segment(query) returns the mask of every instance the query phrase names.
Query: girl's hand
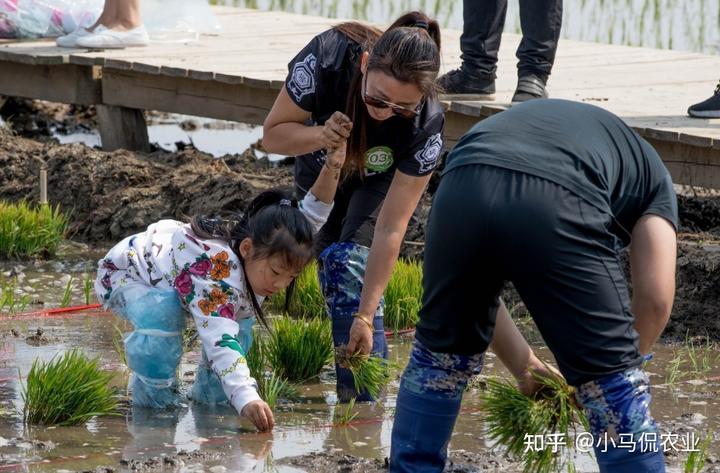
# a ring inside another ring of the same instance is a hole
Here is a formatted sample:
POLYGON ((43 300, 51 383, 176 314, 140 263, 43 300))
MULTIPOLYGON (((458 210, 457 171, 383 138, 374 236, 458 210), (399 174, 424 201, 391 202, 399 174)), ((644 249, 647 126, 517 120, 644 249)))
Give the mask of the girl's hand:
POLYGON ((349 137, 353 125, 349 117, 342 113, 343 112, 335 111, 331 117, 327 119, 321 130, 320 137, 320 143, 322 148, 329 149, 335 149, 342 145, 349 137))
POLYGON ((538 359, 533 353, 530 358, 527 369, 523 375, 517 379, 518 383, 518 389, 525 395, 529 397, 535 396, 539 390, 544 386, 537 378, 538 376, 548 378, 552 377, 557 378, 563 378, 562 374, 554 367, 538 359))
POLYGON ((350 335, 347 350, 348 354, 352 354, 359 351, 363 354, 368 355, 372 349, 373 339, 373 330, 370 329, 369 323, 367 316, 360 321, 358 315, 354 320, 350 330, 350 335))
POLYGON ((245 405, 242 410, 241 415, 249 419, 259 431, 263 432, 272 430, 274 426, 274 416, 268 404, 261 400, 256 400, 245 405))
POLYGON ((343 166, 345 162, 346 157, 347 141, 342 141, 342 143, 337 147, 333 149, 329 149, 327 154, 326 161, 327 166, 335 170, 340 170, 343 166))

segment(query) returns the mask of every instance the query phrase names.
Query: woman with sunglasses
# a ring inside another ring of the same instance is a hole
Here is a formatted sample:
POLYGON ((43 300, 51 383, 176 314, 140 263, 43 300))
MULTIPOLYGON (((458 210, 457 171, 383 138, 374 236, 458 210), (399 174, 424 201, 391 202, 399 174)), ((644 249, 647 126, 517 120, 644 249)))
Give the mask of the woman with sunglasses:
MULTIPOLYGON (((318 35, 290 62, 287 80, 264 124, 263 146, 270 152, 295 156, 295 183, 298 194, 304 196, 326 163, 327 152, 347 141, 346 163, 335 170, 342 179, 336 195, 335 206, 316 239, 320 278, 332 322, 334 345, 348 344, 350 352, 358 350, 386 358, 387 352, 383 323, 383 293, 395 265, 409 220, 440 158, 444 115, 436 96, 435 81, 440 67, 440 33, 438 23, 419 12, 410 12, 397 19, 384 33, 372 27, 353 22, 340 24, 318 35)), ((355 397, 359 400, 373 400, 368 394, 355 392, 352 374, 336 365, 338 396, 343 401, 355 397)))

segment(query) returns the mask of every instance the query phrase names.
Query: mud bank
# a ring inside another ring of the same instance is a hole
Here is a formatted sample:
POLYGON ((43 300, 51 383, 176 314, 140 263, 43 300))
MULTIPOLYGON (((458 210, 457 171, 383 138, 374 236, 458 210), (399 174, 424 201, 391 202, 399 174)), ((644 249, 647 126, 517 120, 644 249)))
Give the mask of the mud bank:
MULTIPOLYGON (((51 140, 43 142, 24 138, 0 130, 0 199, 36 201, 39 195, 39 171, 44 162, 48 170, 48 194, 50 201, 71 214, 71 238, 103 247, 132 233, 143 230, 149 223, 164 218, 184 220, 197 213, 212 214, 243 209, 251 199, 264 190, 279 185, 292 187, 292 166, 257 160, 251 148, 242 154, 215 158, 190 147, 178 153, 157 151, 149 154, 120 151, 108 153, 89 148, 81 144, 61 145, 51 140)), ((670 339, 679 340, 687 336, 708 336, 720 341, 720 320, 716 316, 720 301, 720 197, 681 195, 679 199, 681 223, 678 259, 677 293, 671 321, 665 333, 670 339)), ((408 257, 422 257, 425 224, 430 209, 430 196, 426 194, 411 221, 401 255, 408 257)), ((510 304, 519 298, 511 291, 505 291, 510 304)), ((434 178, 430 190, 436 187, 438 178, 434 178)))

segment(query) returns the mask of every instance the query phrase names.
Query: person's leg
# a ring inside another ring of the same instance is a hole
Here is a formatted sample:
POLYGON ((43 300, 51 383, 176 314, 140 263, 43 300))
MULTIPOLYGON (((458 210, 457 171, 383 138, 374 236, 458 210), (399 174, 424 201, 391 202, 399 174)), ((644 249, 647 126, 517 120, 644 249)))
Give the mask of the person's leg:
POLYGON ((608 446, 606 453, 596 448, 596 453, 602 472, 663 472, 663 454, 656 449, 659 435, 649 412, 650 395, 647 378, 638 366, 642 361, 623 269, 616 250, 616 237, 608 231, 613 218, 560 186, 536 177, 516 173, 516 181, 504 198, 506 222, 497 227, 508 232, 500 237, 509 242, 501 251, 505 258, 513 258, 514 263, 509 269, 510 277, 556 359, 561 371, 571 385, 578 386, 578 399, 588 415, 595 442, 607 436, 618 445, 631 439, 636 449, 608 446), (512 234, 523 234, 526 242, 512 239, 512 234))
POLYGON ((562 0, 520 0, 520 14, 523 37, 516 54, 519 61, 518 66, 518 86, 512 102, 520 102, 531 99, 547 97, 545 85, 553 67, 562 23, 562 0))
POLYGON ((445 464, 448 443, 457 417, 468 378, 481 370, 482 356, 490 341, 499 302, 498 296, 502 283, 494 253, 486 238, 487 230, 491 224, 486 205, 499 181, 492 178, 483 181, 481 171, 491 169, 483 166, 467 166, 445 174, 436 192, 427 228, 423 268, 423 303, 416 332, 416 341, 407 367, 403 374, 397 399, 391 444, 390 472, 441 472, 445 464))
POLYGON ((129 30, 137 27, 142 24, 140 13, 140 0, 105 0, 109 3, 114 3, 115 14, 111 24, 104 24, 107 28, 124 29, 129 30))
POLYGON ((133 324, 134 330, 124 340, 125 352, 128 366, 132 371, 129 383, 133 404, 140 407, 163 408, 177 406, 179 402, 176 373, 183 352, 182 345, 182 331, 184 327, 184 313, 176 292, 171 289, 161 290, 138 283, 132 283, 112 291, 108 305, 115 312, 126 318, 133 324))
POLYGON ((507 0, 463 0, 463 31, 460 42, 462 64, 459 69, 453 70, 439 78, 438 82, 446 95, 472 95, 474 99, 494 99, 496 73, 499 48, 507 10, 507 0))
MULTIPOLYGON (((358 310, 369 248, 352 242, 332 243, 319 257, 319 278, 332 323, 333 341, 335 348, 348 343, 350 328, 354 320, 353 316, 358 310)), ((354 379, 350 370, 340 367, 336 362, 336 385, 338 398, 342 403, 354 398, 359 401, 375 401, 367 392, 357 392, 354 385, 354 379)), ((384 331, 384 300, 381 299, 380 305, 375 315, 372 355, 387 359, 387 343, 384 331)))

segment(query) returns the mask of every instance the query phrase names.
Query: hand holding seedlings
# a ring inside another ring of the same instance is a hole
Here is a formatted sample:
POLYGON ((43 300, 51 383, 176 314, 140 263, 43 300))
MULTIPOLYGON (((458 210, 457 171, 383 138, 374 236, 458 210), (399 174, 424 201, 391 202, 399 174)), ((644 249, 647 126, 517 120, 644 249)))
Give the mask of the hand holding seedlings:
POLYGON ((271 431, 274 426, 274 417, 270 408, 267 403, 261 400, 257 400, 248 403, 242 410, 241 414, 252 422, 258 430, 262 432, 271 431))
POLYGON ((373 325, 371 321, 373 316, 362 315, 358 313, 353 315, 354 319, 350 331, 349 340, 346 352, 351 353, 359 352, 365 355, 369 354, 372 348, 373 340, 373 325))
POLYGON ((353 125, 349 117, 337 110, 325 123, 321 129, 320 138, 320 142, 323 148, 330 149, 334 149, 338 147, 342 144, 349 138, 353 125))
POLYGON ((325 165, 331 169, 339 171, 343 166, 345 162, 347 145, 347 141, 343 140, 337 147, 328 150, 327 159, 326 157, 325 165))

